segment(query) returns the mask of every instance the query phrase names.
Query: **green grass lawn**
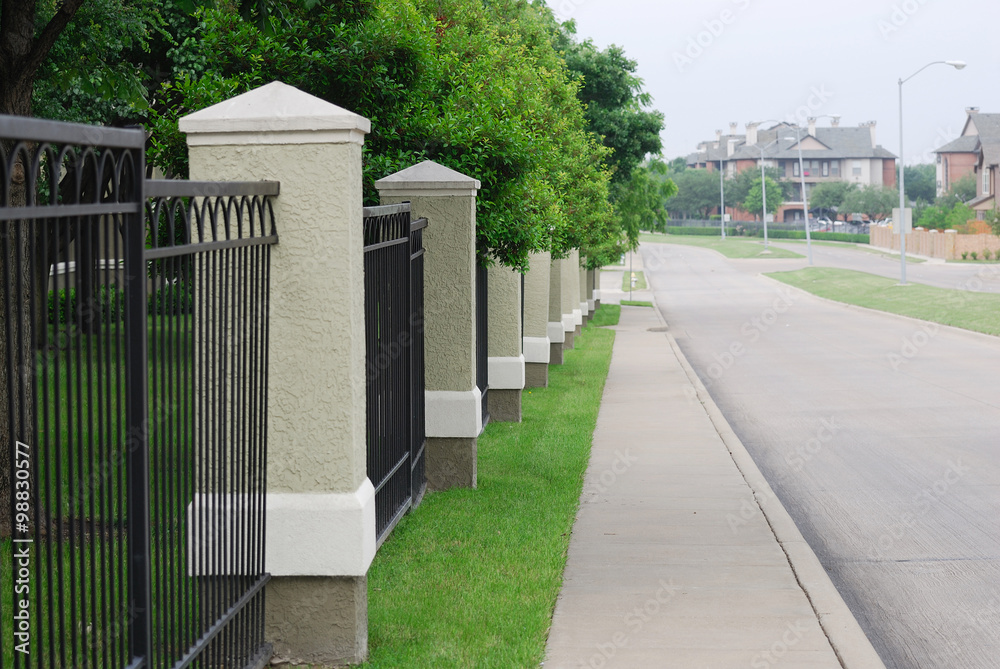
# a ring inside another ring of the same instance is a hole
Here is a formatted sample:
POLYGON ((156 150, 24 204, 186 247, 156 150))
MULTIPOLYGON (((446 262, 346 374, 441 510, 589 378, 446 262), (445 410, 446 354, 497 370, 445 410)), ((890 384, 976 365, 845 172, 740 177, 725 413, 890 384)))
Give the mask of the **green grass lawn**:
POLYGON ((566 351, 565 365, 549 367, 549 387, 524 390, 522 424, 490 423, 478 441, 478 490, 458 489, 427 494, 421 505, 403 519, 377 554, 369 575, 369 629, 370 659, 364 666, 370 669, 394 667, 436 668, 467 667, 509 669, 538 667, 541 661, 567 555, 569 538, 589 457, 594 427, 610 361, 614 332, 597 326, 616 324, 620 310, 617 305, 602 305, 572 350, 566 351))
POLYGON ((630 300, 622 300, 621 303, 622 306, 630 306, 649 307, 653 307, 653 303, 648 301, 630 300))
POLYGON ((636 282, 634 287, 630 287, 631 279, 631 273, 627 271, 623 272, 622 289, 624 292, 643 290, 647 289, 647 283, 642 271, 635 271, 636 282))
POLYGON ((724 240, 718 237, 710 237, 660 234, 656 233, 641 233, 639 241, 688 245, 711 249, 717 251, 727 257, 736 259, 755 258, 803 258, 803 255, 771 245, 768 253, 765 252, 762 240, 755 238, 738 238, 728 237, 724 240))
POLYGON ((917 284, 899 286, 897 280, 846 269, 812 267, 791 272, 778 272, 767 274, 775 279, 823 297, 842 302, 958 327, 993 335, 1000 335, 1000 295, 959 290, 949 290, 917 284))

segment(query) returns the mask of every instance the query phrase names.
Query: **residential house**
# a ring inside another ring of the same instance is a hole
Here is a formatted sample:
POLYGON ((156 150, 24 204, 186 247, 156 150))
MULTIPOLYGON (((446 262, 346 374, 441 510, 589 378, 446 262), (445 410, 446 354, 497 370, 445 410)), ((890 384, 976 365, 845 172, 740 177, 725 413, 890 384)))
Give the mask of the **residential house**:
MULTIPOLYGON (((716 142, 701 142, 699 151, 687 157, 688 166, 694 168, 719 169, 720 162, 729 177, 751 168, 760 170, 762 160, 765 167, 777 168, 783 177, 799 184, 799 142, 801 146, 807 198, 811 189, 818 184, 835 181, 847 181, 861 185, 879 185, 894 187, 896 183, 895 156, 876 142, 876 122, 861 123, 856 127, 841 127, 836 119, 830 127, 817 128, 815 119, 810 118, 806 128, 783 122, 767 129, 760 129, 757 123, 747 123, 745 135, 735 135, 735 124, 730 124, 730 135, 724 135, 718 130, 716 142)), ((775 216, 780 220, 802 220, 801 195, 798 200, 785 202, 775 216)), ((734 219, 752 219, 753 214, 736 210, 734 219)))
POLYGON ((981 114, 977 107, 966 108, 967 118, 960 137, 937 150, 937 183, 939 196, 948 191, 958 179, 970 173, 976 176, 976 198, 967 204, 977 212, 977 218, 981 219, 997 206, 995 195, 998 184, 997 175, 1000 168, 1000 113, 981 114))

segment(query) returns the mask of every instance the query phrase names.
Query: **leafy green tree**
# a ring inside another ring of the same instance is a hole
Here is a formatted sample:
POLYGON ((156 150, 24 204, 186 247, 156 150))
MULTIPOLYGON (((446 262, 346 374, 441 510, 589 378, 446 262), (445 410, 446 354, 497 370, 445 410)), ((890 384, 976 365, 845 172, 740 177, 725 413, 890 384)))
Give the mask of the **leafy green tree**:
POLYGON ((936 166, 932 164, 920 164, 904 167, 905 184, 906 196, 909 202, 933 202, 936 197, 936 166))
POLYGON ((708 219, 712 209, 720 204, 719 179, 718 174, 701 169, 688 169, 679 173, 670 173, 670 177, 676 186, 676 192, 667 202, 667 208, 671 215, 677 218, 697 218, 708 219))
POLYGON ((615 184, 627 184, 633 171, 647 155, 660 153, 661 145, 660 133, 663 128, 664 117, 661 112, 647 109, 653 99, 643 89, 643 81, 635 75, 638 63, 627 58, 622 48, 614 45, 600 51, 590 39, 580 43, 570 43, 564 54, 567 66, 580 82, 579 97, 586 105, 586 117, 589 129, 601 137, 604 144, 614 152, 606 159, 615 184))
POLYGON ((675 172, 681 172, 687 169, 687 162, 686 157, 680 156, 675 158, 668 163, 668 167, 670 171, 675 172))
POLYGON ((766 190, 766 212, 770 214, 776 211, 785 199, 781 184, 765 174, 765 182, 766 188, 762 188, 762 183, 759 177, 755 180, 742 204, 745 210, 756 215, 761 214, 764 206, 763 202, 764 192, 766 190))
MULTIPOLYGON (((731 178, 726 180, 725 187, 725 195, 727 203, 736 203, 741 207, 754 184, 760 181, 760 168, 749 168, 741 171, 731 178)), ((784 175, 775 167, 765 167, 765 176, 779 183, 784 175)), ((781 186, 777 191, 781 192, 781 186)), ((759 212, 760 207, 756 208, 759 212)))
POLYGON ((962 202, 968 202, 975 198, 977 194, 976 180, 974 175, 970 173, 961 178, 953 183, 951 189, 948 193, 962 202))
POLYGON ((858 213, 867 215, 870 220, 874 220, 890 216, 893 208, 899 206, 898 191, 887 187, 875 185, 867 185, 860 188, 856 188, 847 193, 842 203, 841 212, 845 214, 858 213))
POLYGON ((841 212, 844 200, 850 193, 858 188, 856 184, 850 182, 838 181, 834 182, 826 182, 816 185, 809 194, 809 205, 811 209, 820 209, 829 210, 833 212, 841 212))
POLYGON ((639 166, 633 170, 629 186, 615 204, 622 221, 622 227, 626 234, 630 250, 638 245, 638 235, 641 230, 663 229, 667 219, 666 202, 677 193, 677 186, 667 176, 667 167, 663 162, 654 159, 645 166, 639 166))

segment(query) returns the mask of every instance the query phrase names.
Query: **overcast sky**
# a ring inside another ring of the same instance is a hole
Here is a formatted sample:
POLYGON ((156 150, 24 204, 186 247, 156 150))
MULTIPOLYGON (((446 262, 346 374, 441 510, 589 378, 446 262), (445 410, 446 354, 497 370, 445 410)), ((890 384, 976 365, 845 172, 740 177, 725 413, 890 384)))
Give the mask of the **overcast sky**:
POLYGON ((729 133, 729 122, 739 122, 738 133, 744 133, 746 121, 771 119, 792 120, 810 115, 840 114, 842 126, 877 121, 877 143, 899 155, 898 82, 934 60, 963 60, 969 65, 961 71, 935 64, 904 84, 905 164, 934 161, 933 149, 958 136, 966 118, 965 107, 1000 113, 1000 42, 994 32, 1000 21, 1000 3, 987 0, 810 0, 711 0, 707 1, 607 0, 547 0, 559 18, 576 20, 579 39, 591 39, 601 48, 617 43, 639 64, 638 73, 654 100, 652 105, 666 115, 662 154, 668 159, 695 151, 699 140, 714 139, 717 128, 729 133))

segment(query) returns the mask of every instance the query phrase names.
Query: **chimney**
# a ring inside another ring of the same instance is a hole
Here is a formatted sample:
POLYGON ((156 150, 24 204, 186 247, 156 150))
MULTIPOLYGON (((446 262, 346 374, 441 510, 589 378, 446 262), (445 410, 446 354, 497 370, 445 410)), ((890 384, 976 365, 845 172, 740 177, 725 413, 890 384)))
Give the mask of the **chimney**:
POLYGON ((874 149, 877 145, 876 140, 876 121, 869 121, 867 122, 859 123, 859 127, 865 127, 869 129, 870 133, 871 141, 871 145, 874 149))
POLYGON ((807 122, 808 120, 808 135, 812 136, 816 136, 816 121, 817 121, 816 117, 808 117, 807 122))
POLYGON ((757 145, 757 137, 758 123, 754 122, 747 122, 746 125, 746 143, 749 145, 757 145))
POLYGON ((840 123, 840 117, 838 116, 833 116, 831 119, 830 125, 835 128, 839 127, 840 123))
POLYGON ((727 149, 727 157, 732 155, 735 151, 735 147, 739 140, 740 139, 733 138, 729 139, 727 149))
POLYGON ((737 122, 730 122, 729 127, 730 131, 730 135, 735 135, 737 134, 738 124, 737 122))
POLYGON ((721 141, 722 135, 722 130, 716 130, 716 141, 717 143, 721 141))
POLYGON ((978 107, 967 107, 965 111, 969 115, 975 114, 979 112, 980 108, 978 107))

